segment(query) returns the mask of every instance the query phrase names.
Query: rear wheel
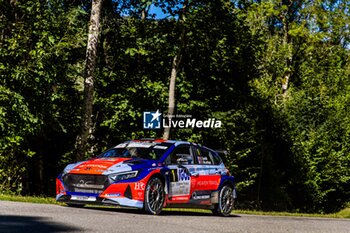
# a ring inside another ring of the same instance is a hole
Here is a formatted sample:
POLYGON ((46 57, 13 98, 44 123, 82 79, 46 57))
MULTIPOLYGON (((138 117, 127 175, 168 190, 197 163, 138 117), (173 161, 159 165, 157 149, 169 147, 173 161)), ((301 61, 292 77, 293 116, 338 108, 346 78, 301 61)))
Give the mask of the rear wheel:
POLYGON ((145 211, 150 214, 156 215, 160 213, 163 207, 164 203, 165 195, 164 190, 164 186, 161 180, 157 177, 152 177, 147 184, 145 191, 145 195, 144 206, 145 211))
POLYGON ((232 211, 234 206, 234 202, 233 189, 230 185, 227 184, 223 186, 219 193, 219 203, 216 205, 215 206, 213 212, 215 215, 224 216, 229 216, 232 211))

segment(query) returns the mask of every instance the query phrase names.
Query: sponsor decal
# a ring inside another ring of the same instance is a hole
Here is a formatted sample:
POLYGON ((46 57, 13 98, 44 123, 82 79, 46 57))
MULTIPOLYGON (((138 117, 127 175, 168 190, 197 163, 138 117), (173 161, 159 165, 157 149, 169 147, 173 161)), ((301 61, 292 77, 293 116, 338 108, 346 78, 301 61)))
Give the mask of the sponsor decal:
POLYGON ((162 146, 158 145, 153 147, 155 149, 160 149, 164 150, 168 148, 167 146, 162 146))
POLYGON ((85 201, 96 201, 96 197, 94 196, 78 196, 72 195, 70 199, 72 200, 85 201))
POLYGON ((187 196, 182 196, 178 197, 174 197, 170 200, 178 201, 183 200, 187 200, 190 198, 187 196))
POLYGON ((163 167, 151 167, 153 168, 149 168, 148 171, 151 171, 161 169, 163 167))
POLYGON ((127 145, 127 143, 122 143, 120 144, 119 144, 113 148, 125 148, 127 145))
POLYGON ((171 169, 170 172, 170 196, 178 196, 189 195, 190 191, 191 181, 190 175, 188 173, 187 169, 181 168, 177 169, 171 169))
MULTIPOLYGON (((93 168, 98 168, 105 169, 109 166, 97 164, 95 164, 92 163, 87 165, 86 164, 85 170, 89 170, 93 168)), ((82 166, 78 166, 80 167, 84 167, 85 165, 80 165, 82 166)))
POLYGON ((127 147, 130 148, 136 147, 141 148, 150 148, 150 147, 155 145, 154 143, 146 142, 132 142, 130 143, 129 143, 127 147))
POLYGON ((93 181, 88 181, 80 180, 78 184, 75 185, 78 187, 87 187, 90 185, 88 184, 93 184, 93 181))
POLYGON ((218 182, 217 181, 209 180, 202 180, 204 181, 199 181, 197 182, 197 186, 203 186, 214 185, 218 185, 218 182))
POLYGON ((112 193, 108 194, 105 194, 106 197, 117 197, 121 196, 121 193, 112 193))
POLYGON ((180 181, 188 181, 190 180, 190 176, 187 171, 186 169, 178 169, 179 173, 180 181))
POLYGON ((138 183, 135 183, 134 189, 137 190, 144 190, 145 188, 145 183, 141 182, 136 182, 138 183))
POLYGON ((197 195, 197 194, 195 191, 192 195, 192 199, 197 200, 209 199, 210 197, 210 195, 208 194, 202 195, 204 194, 200 195, 197 195))
POLYGON ((190 183, 188 182, 173 182, 171 183, 170 196, 175 196, 188 195, 190 192, 190 183))
POLYGON ((143 129, 150 129, 173 128, 222 128, 222 121, 214 118, 210 118, 202 120, 202 119, 193 118, 192 115, 184 114, 169 115, 165 115, 164 114, 162 118, 162 113, 158 111, 149 111, 143 112, 143 129))
MULTIPOLYGON (((90 171, 94 168, 90 167, 85 167, 84 170, 86 171, 90 171)), ((94 169, 94 172, 104 172, 104 170, 98 169, 94 169)))

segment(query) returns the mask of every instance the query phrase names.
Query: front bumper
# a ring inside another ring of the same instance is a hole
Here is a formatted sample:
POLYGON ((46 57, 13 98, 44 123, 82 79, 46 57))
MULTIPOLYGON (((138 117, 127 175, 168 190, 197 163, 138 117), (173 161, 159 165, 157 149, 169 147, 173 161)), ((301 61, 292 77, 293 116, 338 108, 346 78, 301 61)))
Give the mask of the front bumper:
POLYGON ((70 204, 81 204, 104 205, 108 205, 128 207, 137 208, 143 208, 144 193, 145 181, 134 182, 126 183, 117 183, 109 185, 107 188, 99 193, 75 192, 71 192, 66 189, 62 180, 58 178, 56 181, 56 199, 58 202, 62 202, 70 204))
POLYGON ((103 198, 99 196, 87 196, 83 194, 65 194, 61 195, 57 195, 55 199, 59 202, 63 202, 69 204, 87 204, 98 205, 119 206, 130 207, 134 208, 138 208, 142 209, 143 207, 143 201, 140 201, 131 199, 124 197, 119 197, 103 198))

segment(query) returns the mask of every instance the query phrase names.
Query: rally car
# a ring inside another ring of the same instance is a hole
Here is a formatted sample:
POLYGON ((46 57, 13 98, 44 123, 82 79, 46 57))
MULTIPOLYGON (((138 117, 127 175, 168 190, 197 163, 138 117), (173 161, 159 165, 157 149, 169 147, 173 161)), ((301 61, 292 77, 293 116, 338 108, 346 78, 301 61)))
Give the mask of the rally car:
POLYGON ((216 151, 200 145, 184 141, 162 140, 132 140, 119 144, 96 157, 89 160, 67 165, 56 180, 56 200, 65 203, 69 206, 81 207, 87 204, 115 205, 143 209, 150 214, 159 214, 164 207, 198 208, 211 209, 214 214, 228 217, 233 209, 234 201, 236 197, 235 182, 234 178, 227 169, 216 151))

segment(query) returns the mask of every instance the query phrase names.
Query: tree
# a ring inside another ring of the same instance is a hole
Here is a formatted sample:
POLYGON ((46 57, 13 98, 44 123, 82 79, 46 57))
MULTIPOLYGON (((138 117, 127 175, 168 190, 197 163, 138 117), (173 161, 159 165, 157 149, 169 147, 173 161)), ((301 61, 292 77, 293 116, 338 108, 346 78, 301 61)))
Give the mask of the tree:
POLYGON ((93 132, 93 122, 92 118, 93 116, 94 90, 95 74, 97 54, 97 50, 98 40, 100 29, 100 25, 101 11, 103 0, 92 0, 91 16, 90 17, 89 30, 87 46, 86 53, 85 74, 84 89, 84 100, 82 116, 81 132, 76 141, 77 146, 76 159, 81 161, 84 157, 88 146, 88 140, 91 139, 93 132))
MULTIPOLYGON (((180 24, 181 29, 179 41, 179 44, 172 61, 171 68, 170 80, 169 84, 168 105, 168 109, 167 113, 170 121, 175 112, 175 106, 176 100, 175 95, 176 83, 176 79, 178 72, 182 56, 182 50, 184 46, 185 40, 185 32, 186 32, 184 24, 186 20, 186 12, 189 4, 188 0, 185 0, 183 3, 182 8, 179 14, 178 23, 179 26, 180 24)), ((170 136, 170 127, 168 127, 164 129, 163 139, 167 140, 170 136)))

